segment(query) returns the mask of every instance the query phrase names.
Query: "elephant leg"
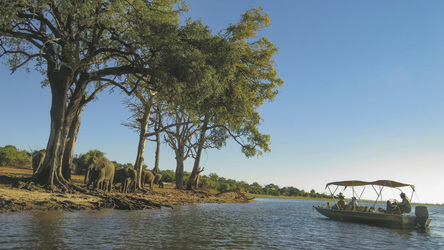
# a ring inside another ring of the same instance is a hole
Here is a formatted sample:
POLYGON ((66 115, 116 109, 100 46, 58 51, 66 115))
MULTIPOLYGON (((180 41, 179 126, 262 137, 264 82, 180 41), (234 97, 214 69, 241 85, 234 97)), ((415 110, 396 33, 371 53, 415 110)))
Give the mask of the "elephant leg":
POLYGON ((86 187, 89 187, 93 182, 93 186, 94 188, 96 184, 94 181, 94 184, 92 179, 89 179, 88 183, 87 183, 86 187))
POLYGON ((128 178, 126 178, 123 183, 123 186, 122 193, 126 193, 128 188, 128 182, 131 180, 128 178))
POLYGON ((96 189, 100 189, 103 190, 104 180, 104 179, 105 178, 101 177, 97 180, 97 184, 96 189))

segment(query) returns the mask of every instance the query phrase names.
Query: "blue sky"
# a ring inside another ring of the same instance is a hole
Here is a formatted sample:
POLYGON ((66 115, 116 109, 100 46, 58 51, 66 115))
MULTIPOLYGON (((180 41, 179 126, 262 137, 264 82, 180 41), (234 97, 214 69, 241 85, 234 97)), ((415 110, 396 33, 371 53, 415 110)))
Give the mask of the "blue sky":
MULTIPOLYGON (((285 83, 274 102, 265 104, 260 110, 264 120, 261 131, 272 136, 271 152, 260 158, 245 158, 236 144, 230 143, 223 150, 206 152, 202 160, 203 174, 215 173, 227 178, 263 184, 273 183, 281 187, 292 186, 309 191, 314 188, 317 192, 324 192, 326 182, 353 179, 366 180, 391 179, 416 185, 418 197, 414 196, 414 201, 444 203, 444 131, 444 31, 443 1, 309 1, 196 0, 188 1, 190 10, 187 15, 195 19, 201 18, 215 33, 240 20, 240 15, 252 6, 262 6, 271 16, 270 28, 259 33, 267 37, 280 49, 275 58, 279 75, 285 83)), ((41 75, 22 71, 10 75, 6 66, 0 66, 0 147, 11 143, 21 149, 45 148, 49 133, 50 90, 40 87, 41 75)), ((99 99, 85 107, 75 154, 79 154, 95 148, 105 152, 110 160, 134 163, 137 147, 137 134, 120 124, 130 116, 122 103, 123 95, 116 92, 110 94, 105 91, 99 95, 99 99)), ((175 169, 174 153, 165 147, 162 152, 161 169, 175 169)), ((153 149, 149 142, 145 162, 151 167, 153 163, 153 149)), ((193 162, 187 160, 184 170, 191 171, 193 162)))

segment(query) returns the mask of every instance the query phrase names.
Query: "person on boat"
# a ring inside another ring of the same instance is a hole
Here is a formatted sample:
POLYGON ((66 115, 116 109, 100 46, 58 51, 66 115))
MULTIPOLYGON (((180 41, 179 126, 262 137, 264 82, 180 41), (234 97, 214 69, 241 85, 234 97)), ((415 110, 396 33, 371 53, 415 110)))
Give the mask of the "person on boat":
POLYGON ((339 200, 336 204, 331 207, 334 209, 341 209, 341 210, 345 208, 346 204, 344 195, 341 193, 339 193, 339 200))
POLYGON ((353 207, 354 210, 358 205, 356 201, 356 197, 352 197, 352 200, 347 204, 353 207))
POLYGON ((411 212, 412 208, 411 203, 407 196, 406 197, 405 193, 401 193, 400 196, 402 198, 402 202, 398 204, 398 207, 401 213, 407 213, 411 212))
POLYGON ((391 201, 387 201, 387 213, 391 213, 400 214, 412 212, 411 211, 412 208, 410 200, 408 198, 405 194, 406 193, 401 193, 400 196, 402 198, 402 202, 399 203, 396 201, 392 203, 389 202, 391 201))

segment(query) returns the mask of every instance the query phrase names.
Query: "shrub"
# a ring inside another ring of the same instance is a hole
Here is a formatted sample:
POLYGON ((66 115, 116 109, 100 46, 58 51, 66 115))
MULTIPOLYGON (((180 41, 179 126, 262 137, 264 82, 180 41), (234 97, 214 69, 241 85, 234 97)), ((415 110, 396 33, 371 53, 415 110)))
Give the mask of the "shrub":
POLYGON ((220 192, 224 192, 230 190, 230 184, 226 183, 221 183, 220 185, 219 183, 218 191, 220 192))
POLYGON ((199 187, 206 189, 216 190, 217 189, 217 185, 216 182, 209 178, 205 176, 201 176, 199 180, 199 187))
POLYGON ((175 180, 175 172, 174 172, 171 170, 164 170, 166 171, 161 171, 162 177, 163 182, 174 182, 175 180))
POLYGON ((8 145, 4 147, 0 147, 0 166, 11 166, 23 168, 28 167, 26 168, 31 168, 31 156, 24 150, 18 150, 15 146, 11 145, 8 145))

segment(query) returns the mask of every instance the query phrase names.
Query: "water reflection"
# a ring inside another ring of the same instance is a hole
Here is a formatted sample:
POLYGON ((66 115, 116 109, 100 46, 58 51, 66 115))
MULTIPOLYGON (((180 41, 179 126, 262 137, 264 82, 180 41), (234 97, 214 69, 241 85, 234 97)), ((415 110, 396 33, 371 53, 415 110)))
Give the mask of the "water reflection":
POLYGON ((367 225, 333 221, 322 217, 311 207, 319 201, 293 200, 279 200, 259 199, 257 203, 241 204, 206 204, 191 206, 180 206, 170 209, 135 211, 99 211, 61 212, 31 212, 0 214, 0 248, 39 249, 83 249, 87 248, 140 249, 198 249, 221 248, 250 249, 312 249, 316 248, 329 249, 348 246, 361 249, 374 249, 377 243, 377 248, 435 249, 444 247, 444 207, 429 207, 433 218, 430 231, 426 233, 384 228, 367 225))

